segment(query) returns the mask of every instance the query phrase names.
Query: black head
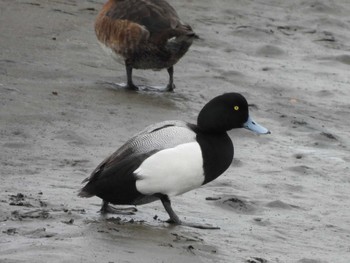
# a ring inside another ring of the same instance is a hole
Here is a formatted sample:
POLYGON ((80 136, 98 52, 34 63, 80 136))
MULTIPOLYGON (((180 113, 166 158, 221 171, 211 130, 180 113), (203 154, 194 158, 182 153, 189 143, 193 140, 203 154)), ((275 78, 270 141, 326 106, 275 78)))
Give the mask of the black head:
POLYGON ((198 116, 197 123, 198 127, 202 130, 208 132, 222 132, 230 130, 234 128, 242 128, 244 123, 248 120, 249 114, 248 108, 248 104, 246 100, 241 94, 237 93, 227 93, 220 96, 216 97, 207 103, 200 112, 198 116))

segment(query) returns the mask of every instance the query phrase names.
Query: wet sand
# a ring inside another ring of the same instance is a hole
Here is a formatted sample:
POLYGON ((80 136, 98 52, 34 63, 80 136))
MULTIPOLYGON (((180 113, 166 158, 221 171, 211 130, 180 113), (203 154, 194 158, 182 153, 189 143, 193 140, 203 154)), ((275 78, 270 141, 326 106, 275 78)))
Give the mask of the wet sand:
MULTIPOLYGON (((133 92, 115 88, 109 83, 125 81, 124 67, 107 56, 99 46, 93 31, 93 20, 104 1, 46 0, 1 0, 0 5, 0 135, 1 140, 0 215, 0 262, 252 262, 350 263, 350 181, 349 177, 350 75, 350 2, 346 0, 292 1, 273 0, 261 1, 224 0, 216 1, 171 1, 182 19, 190 24, 201 39, 195 42, 188 53, 175 67, 176 93, 133 92), (163 222, 168 218, 160 202, 139 206, 137 214, 103 217, 98 214, 100 198, 82 199, 76 195, 83 179, 108 155, 132 135, 150 124, 164 120, 177 119, 194 122, 201 107, 214 96, 231 91, 240 92, 246 96, 251 105, 251 113, 255 120, 273 131, 270 136, 257 136, 245 130, 230 131, 235 147, 235 158, 231 168, 215 181, 201 188, 173 199, 174 210, 185 220, 220 226, 221 230, 202 230, 179 226, 174 228, 163 222)), ((167 82, 167 73, 135 70, 135 83, 162 84, 167 82)))

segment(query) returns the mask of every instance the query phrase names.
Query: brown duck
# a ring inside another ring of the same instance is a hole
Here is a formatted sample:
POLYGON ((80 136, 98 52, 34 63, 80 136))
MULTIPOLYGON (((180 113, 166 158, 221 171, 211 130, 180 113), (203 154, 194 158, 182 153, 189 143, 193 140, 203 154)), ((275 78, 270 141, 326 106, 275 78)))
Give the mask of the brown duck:
POLYGON ((178 61, 187 51, 191 45, 194 39, 199 37, 192 30, 190 26, 182 23, 173 7, 164 0, 109 0, 104 5, 98 15, 95 24, 95 30, 98 40, 114 54, 117 58, 122 59, 125 64, 127 77, 127 83, 126 88, 136 90, 140 89, 132 82, 132 69, 149 69, 158 70, 166 68, 169 74, 169 82, 166 87, 166 90, 171 91, 175 88, 173 81, 173 67, 178 61))

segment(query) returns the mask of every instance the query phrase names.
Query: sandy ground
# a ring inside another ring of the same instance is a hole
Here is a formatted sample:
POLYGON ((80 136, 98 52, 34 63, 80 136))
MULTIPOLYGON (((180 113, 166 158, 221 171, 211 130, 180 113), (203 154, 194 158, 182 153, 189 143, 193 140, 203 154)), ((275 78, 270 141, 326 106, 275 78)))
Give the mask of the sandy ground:
MULTIPOLYGON (((346 0, 247 0, 185 0, 171 1, 183 20, 191 24, 201 38, 175 67, 176 93, 130 92, 115 88, 107 82, 125 82, 124 67, 116 63, 102 51, 94 35, 93 22, 103 0, 0 0, 0 132, 1 145, 0 210, 0 262, 247 262, 350 263, 350 153, 350 103, 350 2, 346 0), (172 227, 162 222, 168 217, 159 201, 139 208, 135 215, 103 218, 97 213, 100 203, 99 198, 83 199, 76 197, 81 181, 109 154, 135 133, 152 123, 170 119, 180 119, 193 122, 202 106, 214 96, 231 91, 242 92, 253 106, 250 112, 257 121, 272 131, 270 136, 257 136, 245 130, 230 131, 235 147, 235 159, 230 169, 218 179, 206 186, 173 199, 174 208, 184 220, 221 226, 221 230, 201 230, 184 227, 172 227)), ((167 72, 135 71, 135 83, 162 84, 167 82, 167 72)))

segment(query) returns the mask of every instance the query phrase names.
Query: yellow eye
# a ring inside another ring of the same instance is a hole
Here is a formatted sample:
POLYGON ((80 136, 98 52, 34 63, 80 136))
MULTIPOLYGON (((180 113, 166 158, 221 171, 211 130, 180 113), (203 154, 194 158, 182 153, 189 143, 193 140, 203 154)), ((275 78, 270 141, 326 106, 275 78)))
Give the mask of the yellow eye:
POLYGON ((237 111, 239 110, 239 106, 234 106, 234 110, 237 111))

